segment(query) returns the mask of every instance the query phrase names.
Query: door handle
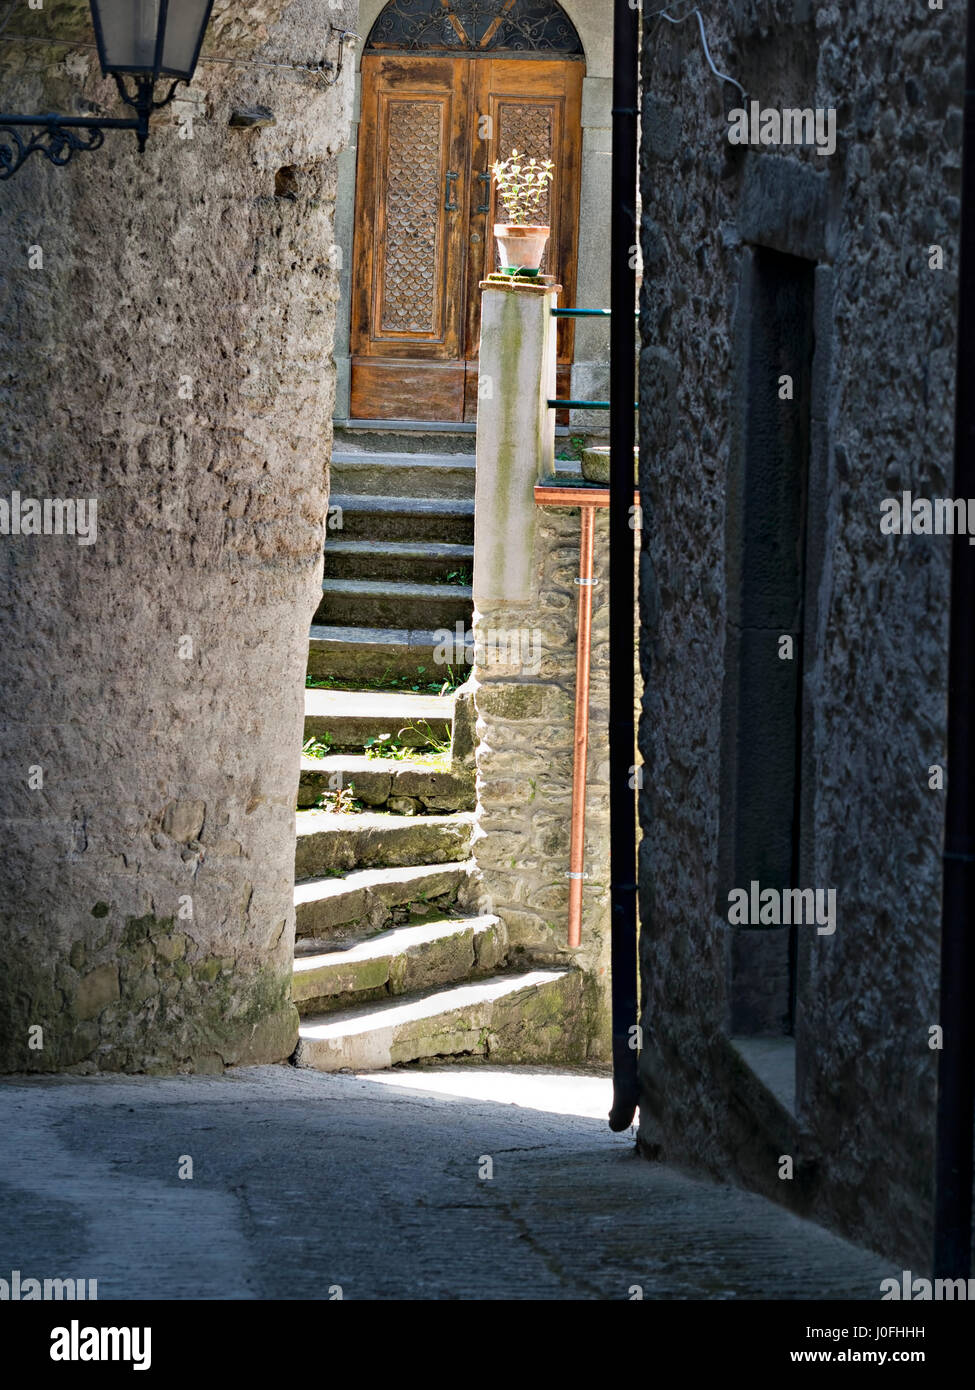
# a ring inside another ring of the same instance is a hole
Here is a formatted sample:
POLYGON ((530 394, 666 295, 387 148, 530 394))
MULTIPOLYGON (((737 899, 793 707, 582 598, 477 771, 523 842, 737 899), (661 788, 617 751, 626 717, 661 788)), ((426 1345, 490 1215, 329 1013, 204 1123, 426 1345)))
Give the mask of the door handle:
POLYGON ((490 210, 490 192, 491 174, 487 172, 477 174, 478 181, 485 185, 485 189, 484 196, 486 200, 480 204, 476 210, 478 214, 487 214, 490 210))
POLYGON ((445 186, 445 210, 449 212, 458 210, 458 205, 455 199, 455 190, 454 186, 460 175, 455 172, 447 172, 445 186))

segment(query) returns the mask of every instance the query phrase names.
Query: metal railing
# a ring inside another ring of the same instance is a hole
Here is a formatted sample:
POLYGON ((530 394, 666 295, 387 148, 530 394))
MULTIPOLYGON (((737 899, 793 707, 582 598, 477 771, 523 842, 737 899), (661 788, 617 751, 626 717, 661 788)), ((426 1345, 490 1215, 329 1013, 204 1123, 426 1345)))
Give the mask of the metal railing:
MULTIPOLYGON (((547 404, 550 409, 563 410, 588 410, 609 411, 612 407, 610 401, 548 399, 547 404)), ((612 310, 602 309, 554 308, 551 310, 552 318, 561 319, 611 318, 612 310)), ((639 311, 634 311, 634 317, 639 321, 639 311)), ((634 403, 634 410, 639 410, 639 403, 634 403)))

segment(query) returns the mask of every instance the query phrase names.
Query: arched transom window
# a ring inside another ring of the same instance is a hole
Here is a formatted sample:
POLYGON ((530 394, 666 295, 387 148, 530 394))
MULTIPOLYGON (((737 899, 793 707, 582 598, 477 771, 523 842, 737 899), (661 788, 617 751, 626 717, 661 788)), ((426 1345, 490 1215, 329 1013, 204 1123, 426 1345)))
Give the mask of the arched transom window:
POLYGON ((551 54, 565 57, 584 56, 583 46, 575 27, 560 5, 552 0, 391 0, 375 22, 366 44, 366 51, 389 51, 495 53, 502 51, 551 54))

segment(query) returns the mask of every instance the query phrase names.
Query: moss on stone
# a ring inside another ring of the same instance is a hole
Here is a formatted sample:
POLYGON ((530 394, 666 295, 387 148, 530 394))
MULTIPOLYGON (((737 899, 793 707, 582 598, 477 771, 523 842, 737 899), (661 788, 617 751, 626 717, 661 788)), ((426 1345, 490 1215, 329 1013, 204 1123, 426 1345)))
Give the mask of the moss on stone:
POLYGON ((157 955, 168 962, 172 962, 185 954, 187 942, 186 936, 181 934, 175 934, 171 936, 162 936, 155 942, 155 946, 157 955))
POLYGON ((112 959, 99 961, 92 941, 74 941, 66 963, 39 961, 28 938, 12 943, 0 982, 0 1016, 7 1022, 0 1040, 0 1070, 51 1072, 75 1069, 138 1072, 211 1071, 229 1064, 283 1061, 295 1050, 298 1017, 290 998, 290 972, 287 967, 257 967, 247 961, 244 976, 231 956, 214 956, 187 963, 188 937, 172 932, 173 920, 149 916, 127 919, 119 941, 97 949, 113 951, 112 959), (30 1026, 43 1028, 43 1048, 28 1048, 30 1026))
POLYGON ((120 998, 119 970, 115 965, 102 965, 82 976, 76 991, 73 1003, 73 1013, 78 1020, 89 1020, 95 1018, 109 1003, 120 998))
POLYGON ((192 966, 192 974, 196 979, 205 983, 214 983, 221 971, 221 961, 213 959, 209 959, 198 962, 192 966))
POLYGON ((608 997, 597 976, 591 972, 586 972, 583 977, 581 1008, 582 1022, 586 1040, 586 1059, 592 1061, 610 1061, 612 1056, 611 1035, 611 1019, 608 997))
POLYGON ((478 692, 478 710, 496 720, 512 721, 525 720, 544 720, 554 722, 572 717, 573 711, 571 699, 560 687, 535 683, 511 683, 490 682, 481 686, 478 692))

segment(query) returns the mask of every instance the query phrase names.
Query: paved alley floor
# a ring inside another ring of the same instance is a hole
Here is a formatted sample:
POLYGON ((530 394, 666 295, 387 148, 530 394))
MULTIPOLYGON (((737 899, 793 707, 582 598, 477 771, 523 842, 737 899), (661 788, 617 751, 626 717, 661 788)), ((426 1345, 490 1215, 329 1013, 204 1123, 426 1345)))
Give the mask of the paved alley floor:
POLYGON ((638 1287, 646 1299, 876 1299, 888 1265, 754 1195, 700 1181, 636 1157, 632 1134, 613 1135, 605 1124, 612 1084, 604 1076, 560 1071, 470 1067, 385 1073, 378 1076, 326 1075, 282 1066, 244 1069, 215 1078, 11 1078, 0 1083, 0 1277, 98 1279, 98 1298, 271 1299, 344 1299, 630 1299, 638 1287))

